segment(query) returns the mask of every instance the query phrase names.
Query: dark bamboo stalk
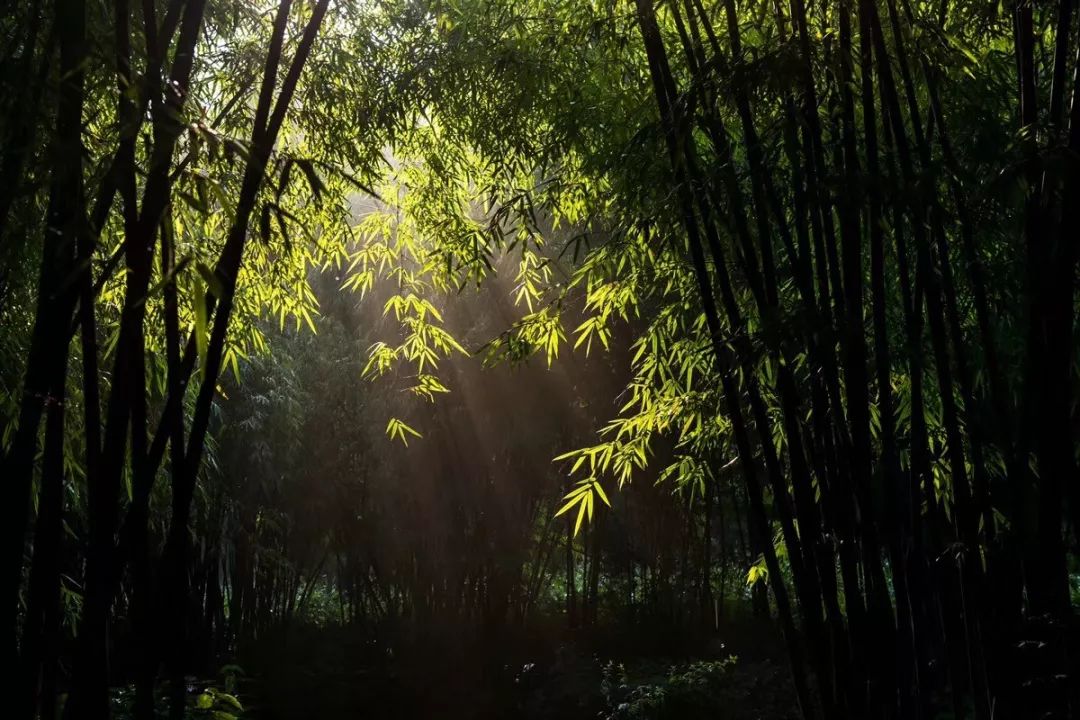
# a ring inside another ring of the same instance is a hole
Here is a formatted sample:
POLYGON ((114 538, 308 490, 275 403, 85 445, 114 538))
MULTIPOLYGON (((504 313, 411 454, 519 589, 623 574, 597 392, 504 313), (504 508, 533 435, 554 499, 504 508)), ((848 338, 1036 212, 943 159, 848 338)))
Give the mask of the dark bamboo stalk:
POLYGON ((897 616, 896 661, 898 699, 897 708, 900 717, 914 717, 920 710, 917 655, 914 644, 915 623, 909 591, 907 546, 910 542, 911 530, 903 521, 911 512, 905 510, 909 495, 901 490, 901 472, 896 430, 887 321, 887 297, 880 179, 882 175, 879 160, 877 118, 874 85, 874 65, 870 13, 867 0, 860 0, 858 9, 862 120, 868 183, 868 232, 870 244, 870 275, 873 327, 874 356, 878 394, 877 399, 881 444, 881 472, 884 482, 884 526, 892 571, 897 616))
MULTIPOLYGON (((650 0, 637 0, 638 21, 647 52, 654 89, 664 127, 669 156, 675 176, 680 206, 714 352, 720 365, 721 378, 729 416, 732 421, 753 516, 763 539, 769 537, 769 531, 753 461, 748 432, 740 405, 740 395, 733 381, 730 370, 733 366, 727 347, 720 340, 721 328, 703 252, 692 198, 683 166, 678 127, 665 75, 666 55, 650 0)), ((794 681, 804 717, 814 716, 802 653, 789 602, 776 555, 766 539, 764 553, 785 637, 789 647, 794 681)))
MULTIPOLYGON (((82 0, 66 0, 58 11, 57 32, 60 49, 60 86, 57 100, 56 131, 51 150, 52 168, 37 303, 16 435, 3 461, 4 493, 4 534, 0 579, 3 583, 3 653, 13 669, 19 667, 16 640, 16 620, 34 463, 42 414, 46 415, 48 449, 44 465, 50 474, 42 476, 42 491, 48 501, 39 520, 41 548, 36 598, 33 623, 44 622, 51 594, 59 591, 53 578, 61 503, 64 407, 69 345, 64 327, 74 308, 76 293, 70 281, 78 254, 83 196, 82 171, 80 151, 85 73, 85 7, 82 0)), ((34 656, 30 663, 35 685, 40 658, 34 656)), ((13 698, 27 697, 22 686, 8 694, 13 698)), ((8 676, 13 684, 26 677, 12 671, 8 676)), ((39 633, 43 626, 37 624, 30 632, 39 633)))

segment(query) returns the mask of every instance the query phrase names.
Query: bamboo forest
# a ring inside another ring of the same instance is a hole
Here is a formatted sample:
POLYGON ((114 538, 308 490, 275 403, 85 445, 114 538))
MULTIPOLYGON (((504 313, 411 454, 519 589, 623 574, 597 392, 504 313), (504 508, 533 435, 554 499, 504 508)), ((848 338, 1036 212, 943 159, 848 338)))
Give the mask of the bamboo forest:
POLYGON ((0 0, 0 663, 0 717, 16 720, 947 720, 1080 719, 1080 236, 1080 2, 1076 0, 0 0))

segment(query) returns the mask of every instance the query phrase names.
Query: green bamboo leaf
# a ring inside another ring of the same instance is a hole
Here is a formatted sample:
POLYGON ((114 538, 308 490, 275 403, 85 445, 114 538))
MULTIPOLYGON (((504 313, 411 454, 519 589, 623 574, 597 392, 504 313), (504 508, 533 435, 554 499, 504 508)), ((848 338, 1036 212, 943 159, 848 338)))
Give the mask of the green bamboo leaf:
POLYGON ((579 505, 579 509, 576 521, 573 535, 576 537, 579 531, 584 517, 586 513, 586 503, 582 501, 579 505))
POLYGON ((581 497, 575 497, 562 506, 555 514, 554 517, 558 517, 564 514, 577 505, 581 502, 581 497))
POLYGON ((601 484, 597 481, 598 482, 594 482, 593 486, 603 502, 609 507, 611 507, 611 504, 601 484))

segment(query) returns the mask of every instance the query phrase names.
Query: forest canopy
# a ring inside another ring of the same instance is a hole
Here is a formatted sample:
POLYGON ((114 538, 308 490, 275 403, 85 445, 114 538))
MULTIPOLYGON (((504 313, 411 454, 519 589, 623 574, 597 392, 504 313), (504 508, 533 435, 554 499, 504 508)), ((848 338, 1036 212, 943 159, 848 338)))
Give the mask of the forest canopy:
POLYGON ((64 0, 5 0, 0 6, 0 649, 6 665, 4 703, 14 718, 434 716, 441 703, 410 695, 445 693, 459 717, 1080 718, 1080 375, 1075 317, 1080 205, 1080 17, 1074 0, 979 3, 962 0, 64 0), (339 692, 355 704, 324 713, 310 696, 339 692))

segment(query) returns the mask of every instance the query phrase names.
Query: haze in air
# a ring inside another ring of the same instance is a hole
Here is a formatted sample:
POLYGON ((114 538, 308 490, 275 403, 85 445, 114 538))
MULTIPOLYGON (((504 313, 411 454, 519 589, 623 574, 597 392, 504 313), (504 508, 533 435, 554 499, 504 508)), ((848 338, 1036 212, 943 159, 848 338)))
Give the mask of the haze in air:
POLYGON ((161 0, 0 2, 0 638, 5 716, 23 720, 565 719, 908 720, 1080 717, 1080 356, 1075 316, 1080 214, 1080 22, 1075 1, 976 3, 958 0, 161 0))

